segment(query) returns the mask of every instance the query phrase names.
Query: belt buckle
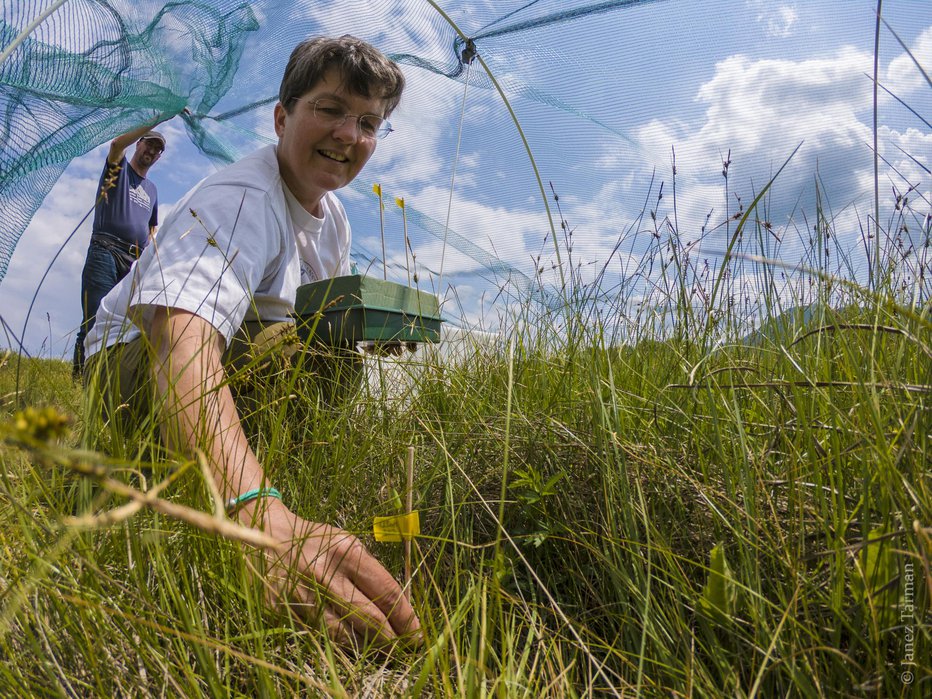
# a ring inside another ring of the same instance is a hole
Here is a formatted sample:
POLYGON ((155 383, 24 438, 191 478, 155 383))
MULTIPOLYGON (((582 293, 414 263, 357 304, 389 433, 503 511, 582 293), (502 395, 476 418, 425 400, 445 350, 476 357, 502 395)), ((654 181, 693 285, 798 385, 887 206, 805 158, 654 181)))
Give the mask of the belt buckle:
POLYGON ((131 244, 129 247, 129 252, 134 258, 138 259, 141 255, 141 250, 137 244, 131 244))

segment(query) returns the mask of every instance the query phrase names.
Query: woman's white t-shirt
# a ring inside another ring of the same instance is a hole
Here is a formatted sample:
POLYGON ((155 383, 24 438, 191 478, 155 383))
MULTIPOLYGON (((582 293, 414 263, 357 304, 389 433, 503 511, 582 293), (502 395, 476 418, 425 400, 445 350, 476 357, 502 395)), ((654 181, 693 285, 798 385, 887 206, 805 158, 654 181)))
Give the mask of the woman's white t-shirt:
POLYGON ((323 218, 312 217, 296 201, 289 207, 289 193, 280 176, 274 146, 267 146, 201 181, 176 204, 156 236, 129 273, 101 302, 95 324, 84 341, 88 357, 113 343, 131 341, 150 325, 156 306, 188 310, 209 322, 229 343, 244 320, 292 321, 297 286, 310 281, 349 274, 350 226, 338 197, 328 192, 321 201, 323 218))
POLYGON ((292 223, 294 235, 298 248, 301 271, 301 284, 307 284, 349 273, 349 243, 348 228, 327 226, 328 221, 345 221, 345 214, 338 199, 332 196, 324 198, 321 202, 323 217, 319 218, 305 210, 288 188, 283 185, 286 202, 292 223), (345 237, 347 244, 341 244, 345 237), (331 270, 341 270, 335 274, 331 270))

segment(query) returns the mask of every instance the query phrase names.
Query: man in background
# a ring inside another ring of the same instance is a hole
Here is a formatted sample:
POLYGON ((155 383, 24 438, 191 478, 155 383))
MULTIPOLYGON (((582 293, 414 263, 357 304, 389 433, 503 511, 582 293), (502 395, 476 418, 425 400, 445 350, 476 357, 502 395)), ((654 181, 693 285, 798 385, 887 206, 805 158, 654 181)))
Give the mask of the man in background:
POLYGON ((111 142, 98 189, 98 200, 95 208, 91 238, 82 272, 81 299, 83 318, 77 335, 73 356, 73 375, 78 379, 82 375, 85 357, 84 340, 95 321, 95 316, 101 300, 127 273, 155 233, 158 222, 157 186, 147 177, 150 168, 158 161, 166 146, 166 140, 162 134, 146 125, 120 135, 111 142), (125 150, 135 142, 136 146, 131 159, 125 158, 125 150))

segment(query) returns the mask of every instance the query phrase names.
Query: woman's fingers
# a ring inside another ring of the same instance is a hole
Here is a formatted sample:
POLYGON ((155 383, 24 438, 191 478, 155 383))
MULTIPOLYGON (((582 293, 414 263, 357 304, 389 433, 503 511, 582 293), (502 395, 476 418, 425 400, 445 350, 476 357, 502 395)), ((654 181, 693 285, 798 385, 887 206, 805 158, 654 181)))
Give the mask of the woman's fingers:
MULTIPOLYGON (((341 530, 331 528, 329 539, 324 547, 310 563, 314 570, 316 579, 327 591, 327 603, 343 614, 343 620, 359 634, 371 639, 386 642, 418 631, 420 626, 414 611, 396 580, 365 548, 357 538, 341 530)), ((315 554, 314 545, 309 541, 310 550, 304 550, 305 560, 315 554)))
POLYGON ((351 567, 346 571, 350 581, 380 612, 388 621, 395 636, 414 634, 420 630, 420 625, 412 606, 403 593, 401 586, 375 558, 359 544, 360 549, 356 565, 351 567))
POLYGON ((329 634, 335 640, 360 647, 374 643, 380 645, 392 642, 396 636, 388 620, 378 607, 368 599, 342 575, 330 577, 329 585, 325 588, 313 580, 305 579, 293 581, 283 593, 282 603, 309 624, 315 624, 321 618, 329 634))
POLYGON ((311 623, 321 618, 334 640, 364 644, 373 642, 388 643, 402 635, 415 642, 420 642, 420 624, 400 585, 356 537, 336 527, 305 521, 289 512, 285 518, 274 523, 281 525, 280 534, 289 528, 291 537, 270 561, 267 580, 278 591, 279 603, 287 605, 292 611, 311 623))

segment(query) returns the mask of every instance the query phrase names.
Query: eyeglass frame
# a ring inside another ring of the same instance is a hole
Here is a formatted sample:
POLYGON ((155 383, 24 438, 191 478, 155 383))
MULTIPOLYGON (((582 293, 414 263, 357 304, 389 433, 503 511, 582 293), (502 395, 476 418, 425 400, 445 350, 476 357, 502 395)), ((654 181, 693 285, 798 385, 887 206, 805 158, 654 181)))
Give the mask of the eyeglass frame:
POLYGON ((349 117, 353 117, 356 121, 356 130, 360 138, 371 140, 383 140, 394 131, 388 119, 374 114, 352 114, 348 112, 342 112, 342 117, 336 118, 318 115, 318 106, 321 101, 331 103, 336 106, 341 106, 339 101, 324 97, 311 100, 305 97, 291 97, 292 102, 303 101, 311 105, 314 118, 320 122, 329 124, 333 128, 338 128, 344 125, 349 117), (380 120, 379 128, 370 136, 364 133, 360 125, 362 119, 369 117, 380 120))

